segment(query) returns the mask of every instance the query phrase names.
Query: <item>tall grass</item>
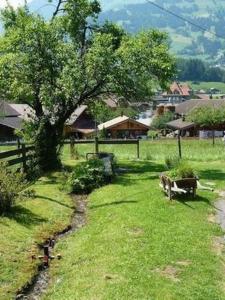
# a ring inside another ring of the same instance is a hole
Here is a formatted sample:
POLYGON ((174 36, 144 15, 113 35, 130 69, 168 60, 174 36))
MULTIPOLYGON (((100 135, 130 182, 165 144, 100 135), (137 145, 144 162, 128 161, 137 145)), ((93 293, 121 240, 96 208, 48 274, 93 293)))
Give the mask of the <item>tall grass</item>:
MULTIPOLYGON (((187 140, 182 140, 182 155, 184 159, 195 161, 206 161, 225 160, 225 145, 220 138, 216 140, 215 146, 212 145, 212 140, 206 140, 191 139, 187 140)), ((176 139, 170 140, 162 139, 155 141, 140 141, 140 159, 145 160, 163 160, 167 156, 174 155, 178 154, 178 148, 176 139)), ((131 160, 137 158, 137 152, 136 145, 100 145, 100 151, 104 152, 111 152, 115 154, 118 159, 125 160, 131 160)), ((86 153, 94 152, 94 145, 89 144, 87 145, 76 145, 77 149, 80 159, 85 158, 86 153)), ((63 150, 63 158, 66 162, 70 160, 70 155, 69 146, 65 146, 63 150)))

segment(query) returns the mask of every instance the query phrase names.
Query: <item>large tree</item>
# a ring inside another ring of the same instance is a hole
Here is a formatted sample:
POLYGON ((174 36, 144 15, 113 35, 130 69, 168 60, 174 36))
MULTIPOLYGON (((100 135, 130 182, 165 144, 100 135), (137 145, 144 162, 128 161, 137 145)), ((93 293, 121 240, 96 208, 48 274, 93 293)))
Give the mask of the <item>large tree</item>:
POLYGON ((5 31, 0 40, 0 93, 3 98, 29 104, 35 111, 36 117, 32 127, 33 138, 40 167, 44 170, 58 167, 60 162, 58 154, 62 141, 64 123, 78 105, 92 101, 101 94, 114 93, 120 96, 128 97, 129 100, 148 99, 156 85, 165 86, 174 73, 174 61, 169 53, 167 35, 156 30, 152 30, 131 36, 115 25, 108 22, 99 26, 97 19, 100 10, 100 6, 97 0, 59 0, 51 20, 45 20, 39 15, 30 12, 26 5, 16 10, 9 5, 2 13, 5 31))

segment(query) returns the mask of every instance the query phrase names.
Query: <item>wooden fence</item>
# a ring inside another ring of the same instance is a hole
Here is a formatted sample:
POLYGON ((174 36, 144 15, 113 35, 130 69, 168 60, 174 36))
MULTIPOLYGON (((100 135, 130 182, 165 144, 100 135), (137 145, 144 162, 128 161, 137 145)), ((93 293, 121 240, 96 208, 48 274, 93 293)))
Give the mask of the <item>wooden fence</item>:
POLYGON ((27 162, 31 157, 29 154, 30 151, 34 150, 34 147, 32 146, 27 146, 27 147, 23 144, 22 143, 21 148, 18 149, 1 152, 0 153, 0 160, 2 160, 6 161, 9 166, 13 166, 19 164, 23 165, 22 166, 23 171, 26 171, 27 169, 27 162))
POLYGON ((70 149, 71 157, 73 157, 74 150, 76 145, 83 144, 95 144, 95 152, 97 155, 100 151, 100 145, 136 145, 137 158, 139 159, 140 157, 140 140, 138 139, 112 139, 102 140, 96 137, 95 139, 89 140, 77 140, 73 139, 66 141, 65 140, 65 144, 69 144, 70 145, 70 149))

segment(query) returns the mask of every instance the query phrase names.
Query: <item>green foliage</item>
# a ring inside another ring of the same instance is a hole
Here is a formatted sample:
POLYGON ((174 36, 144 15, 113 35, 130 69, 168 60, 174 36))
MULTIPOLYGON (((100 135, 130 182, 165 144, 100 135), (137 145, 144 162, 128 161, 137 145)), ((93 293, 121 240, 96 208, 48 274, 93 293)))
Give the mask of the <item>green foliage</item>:
POLYGON ((205 127, 208 128, 212 128, 212 129, 221 125, 225 123, 225 106, 219 107, 210 107, 205 106, 201 107, 198 107, 191 111, 188 116, 188 119, 198 125, 203 128, 205 127))
POLYGON ((55 14, 50 22, 35 13, 31 13, 26 6, 16 10, 8 6, 2 13, 5 30, 4 34, 0 39, 0 93, 7 99, 19 102, 28 103, 34 110, 36 115, 33 134, 37 153, 39 158, 38 162, 42 170, 53 169, 60 165, 58 156, 63 133, 63 125, 78 106, 96 99, 100 95, 112 92, 120 96, 129 97, 129 100, 148 99, 156 85, 165 86, 174 73, 174 59, 169 53, 167 34, 154 30, 140 33, 135 36, 130 36, 117 26, 108 22, 101 25, 96 22, 100 9, 99 1, 77 0, 66 0, 55 14))
POLYGON ((109 107, 101 100, 96 100, 98 101, 93 101, 89 106, 89 110, 94 119, 100 124, 105 122, 109 120, 117 117, 123 114, 123 112, 127 116, 132 118, 136 116, 138 114, 137 113, 133 108, 129 107, 126 108, 122 107, 118 107, 115 109, 113 109, 109 107))
POLYGON ((158 132, 153 130, 149 130, 147 134, 148 138, 154 139, 158 137, 158 132))
POLYGON ((93 190, 105 184, 107 180, 107 175, 106 177, 103 161, 98 159, 91 159, 91 160, 79 164, 74 168, 73 172, 69 175, 67 183, 70 189, 70 191, 76 194, 87 194, 91 192, 93 190))
POLYGON ((24 187, 24 184, 23 177, 20 173, 12 171, 8 168, 6 163, 4 163, 0 162, 0 214, 2 214, 10 211, 10 210, 15 203, 16 200, 18 196, 19 192, 21 192, 24 187))
POLYGON ((166 156, 165 159, 165 165, 168 170, 175 168, 179 165, 180 161, 180 158, 177 156, 166 156))
POLYGON ((167 123, 173 120, 174 118, 174 114, 171 112, 166 112, 165 114, 155 117, 152 122, 151 127, 155 129, 162 129, 166 128, 166 123, 167 123))
POLYGON ((196 176, 196 174, 194 170, 188 163, 181 161, 180 161, 174 168, 170 170, 166 173, 170 178, 174 180, 188 178, 195 178, 196 176))
POLYGON ((218 67, 213 67, 206 63, 200 59, 184 59, 181 58, 177 59, 177 71, 178 79, 182 81, 198 81, 219 82, 224 82, 225 76, 225 71, 222 69, 218 67))

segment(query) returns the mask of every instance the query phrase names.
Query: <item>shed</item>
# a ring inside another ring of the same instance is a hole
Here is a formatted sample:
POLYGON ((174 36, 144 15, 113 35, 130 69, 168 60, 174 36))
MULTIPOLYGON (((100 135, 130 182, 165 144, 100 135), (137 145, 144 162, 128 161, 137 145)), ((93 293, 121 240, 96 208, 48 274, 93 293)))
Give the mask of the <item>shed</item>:
POLYGON ((98 130, 101 131, 105 130, 107 132, 105 132, 107 137, 118 138, 137 138, 142 136, 146 136, 149 129, 149 126, 146 125, 136 120, 130 118, 126 116, 120 116, 118 117, 101 124, 98 126, 98 130))

